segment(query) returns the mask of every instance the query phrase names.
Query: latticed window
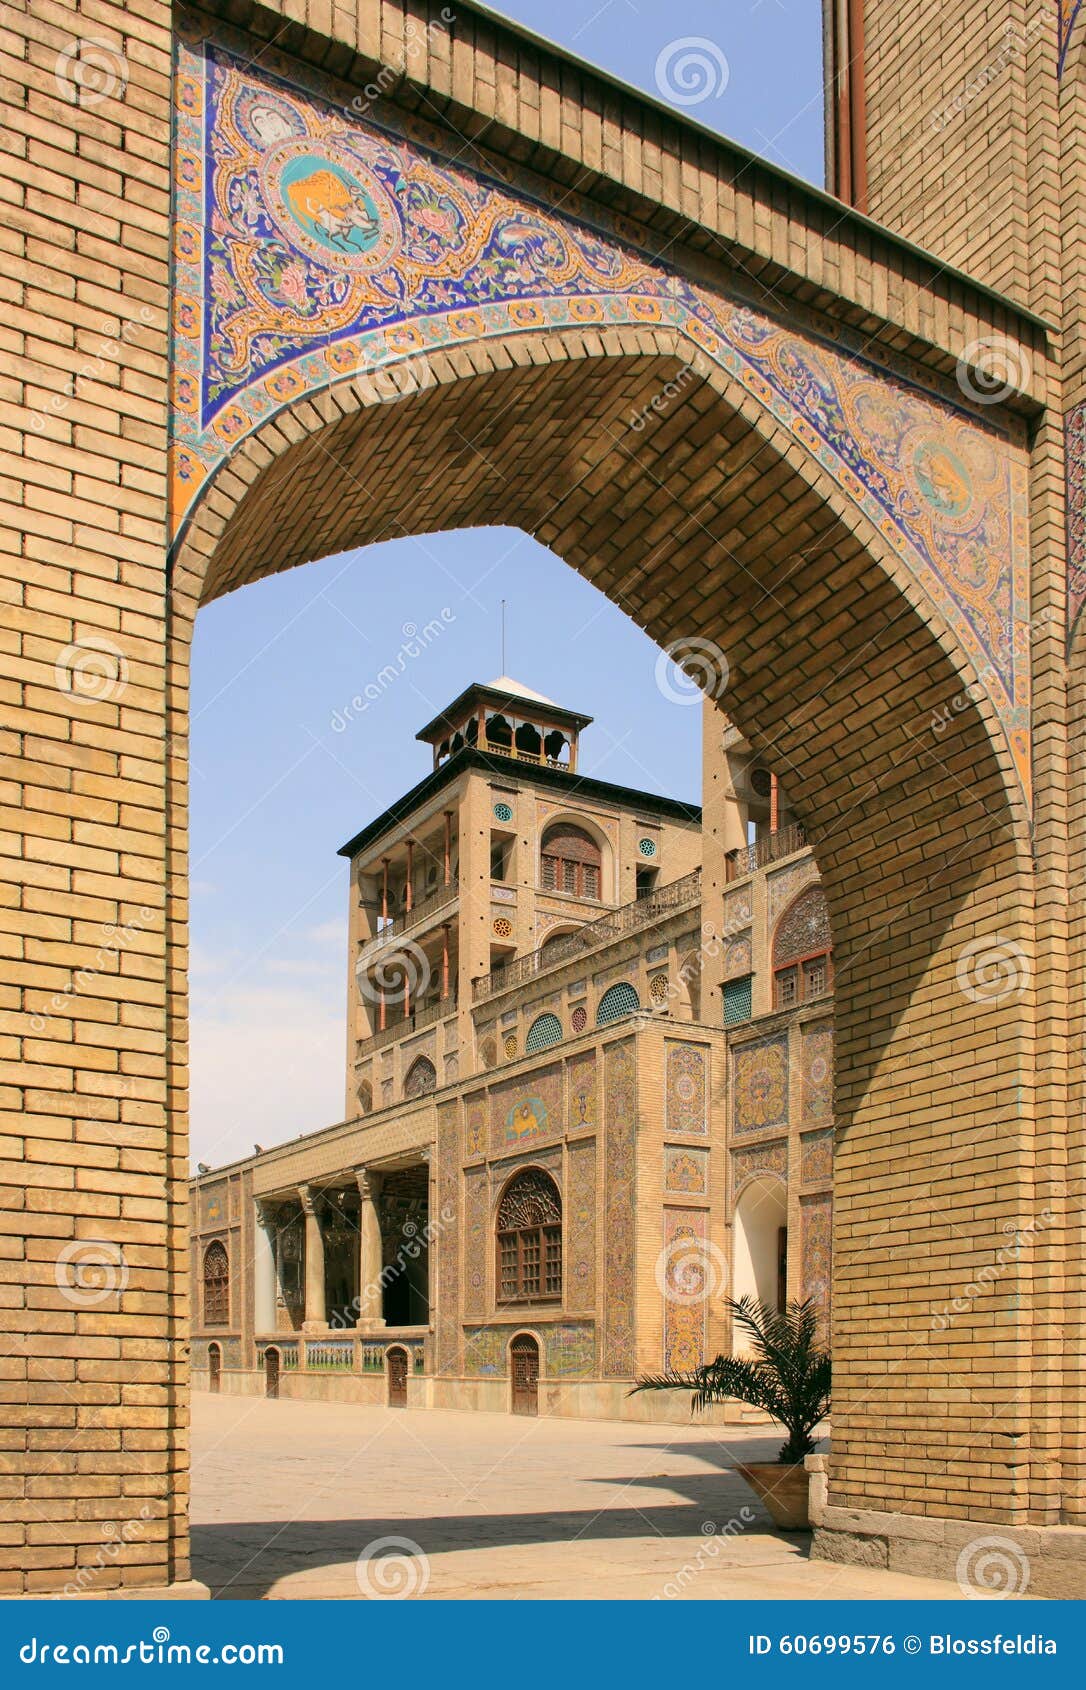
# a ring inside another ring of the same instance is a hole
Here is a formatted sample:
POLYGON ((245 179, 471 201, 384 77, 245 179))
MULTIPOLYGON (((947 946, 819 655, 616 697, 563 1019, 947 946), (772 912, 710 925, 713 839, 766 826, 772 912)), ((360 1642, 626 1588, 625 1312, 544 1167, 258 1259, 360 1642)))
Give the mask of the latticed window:
POLYGON ((747 975, 725 981, 723 990, 724 1026, 737 1025, 752 1018, 752 975, 747 975))
POLYGON ((562 1037, 562 1024, 555 1014, 549 1012, 541 1015, 532 1023, 528 1031, 525 1044, 526 1053, 533 1053, 558 1043, 562 1037))
POLYGON ((499 1302, 554 1301, 560 1299, 562 1290, 561 1200, 554 1181, 539 1169, 527 1169, 514 1177, 506 1189, 499 1207, 497 1225, 497 1267, 499 1302))
POLYGON ((827 993, 832 987, 831 939, 828 913, 822 889, 816 885, 807 888, 794 899, 779 920, 774 938, 773 951, 775 1008, 787 1008, 827 993))
POLYGON ((433 1092, 436 1088, 436 1067, 427 1057, 420 1056, 412 1064, 405 1077, 403 1090, 405 1098, 414 1098, 433 1092))
POLYGON ((222 1242, 214 1241, 206 1250, 203 1262, 203 1298, 204 1324, 208 1326, 229 1324, 229 1268, 227 1252, 222 1242))
POLYGON ((600 1000, 596 1015, 596 1025, 601 1026, 637 1012, 641 1006, 635 989, 629 982, 619 982, 608 989, 600 1000))
POLYGON ((559 824, 545 832, 541 848, 541 887, 546 890, 556 890, 589 900, 599 900, 601 884, 601 851, 596 841, 584 830, 569 824, 559 824))

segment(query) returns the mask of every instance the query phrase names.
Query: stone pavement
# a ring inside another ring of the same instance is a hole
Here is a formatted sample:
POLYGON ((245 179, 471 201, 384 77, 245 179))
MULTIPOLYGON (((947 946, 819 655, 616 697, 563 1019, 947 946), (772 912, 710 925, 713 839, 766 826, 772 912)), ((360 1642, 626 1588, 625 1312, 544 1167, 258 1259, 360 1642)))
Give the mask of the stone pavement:
POLYGON ((413 1595, 447 1599, 570 1598, 818 1599, 961 1597, 957 1584, 807 1560, 808 1535, 779 1533, 741 1479, 725 1470, 737 1460, 772 1459, 780 1440, 728 1427, 674 1426, 520 1418, 502 1414, 406 1410, 193 1393, 193 1572, 218 1597, 283 1599, 413 1595))

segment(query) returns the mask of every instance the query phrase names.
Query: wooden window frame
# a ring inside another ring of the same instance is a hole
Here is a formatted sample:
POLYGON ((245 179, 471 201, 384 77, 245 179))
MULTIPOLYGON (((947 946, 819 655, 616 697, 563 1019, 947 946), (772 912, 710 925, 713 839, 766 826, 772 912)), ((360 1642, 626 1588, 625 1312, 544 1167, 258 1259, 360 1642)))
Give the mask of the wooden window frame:
POLYGON ((814 1002, 830 994, 833 989, 833 972, 832 949, 828 948, 793 958, 774 968, 774 1009, 792 1009, 809 1002, 814 1002), (806 989, 805 969, 814 962, 823 962, 825 969, 825 983, 821 991, 808 993, 806 989), (796 998, 788 1004, 781 1002, 780 991, 781 977, 794 971, 796 976, 796 998))

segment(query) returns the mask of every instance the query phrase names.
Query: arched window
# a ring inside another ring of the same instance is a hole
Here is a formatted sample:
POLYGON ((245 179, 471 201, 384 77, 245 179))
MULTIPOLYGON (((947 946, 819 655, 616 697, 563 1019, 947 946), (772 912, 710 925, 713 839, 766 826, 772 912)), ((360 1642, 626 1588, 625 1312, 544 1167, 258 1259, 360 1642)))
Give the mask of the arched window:
POLYGON ((557 890, 590 900, 599 900, 601 885, 601 853, 599 845, 585 830, 568 823, 559 823, 546 830, 541 845, 541 885, 544 890, 557 890))
POLYGON ((357 1095, 360 1113, 369 1113, 373 1107, 373 1091, 372 1084, 364 1079, 358 1086, 357 1095))
POLYGON ((542 738, 537 728, 532 723, 522 723, 515 731, 514 740, 515 746, 519 754, 534 759, 539 759, 542 751, 542 738))
POLYGON ((541 1015, 530 1025, 526 1038, 525 1051, 529 1054, 546 1048, 559 1042, 563 1035, 562 1025, 557 1015, 549 1012, 541 1015))
POLYGON ((437 1077, 434 1063, 424 1056, 419 1056, 410 1066, 404 1079, 403 1094, 405 1098, 413 1098, 425 1095, 435 1090, 437 1077))
POLYGON ((208 1326, 229 1324, 229 1269, 227 1252, 223 1244, 216 1240, 208 1246, 203 1259, 203 1300, 204 1324, 208 1326))
POLYGON ((492 1037, 486 1037, 480 1045, 480 1058, 483 1068, 492 1069, 497 1063, 497 1049, 496 1040, 492 1037))
POLYGON ((499 1302, 559 1301, 562 1291, 562 1268, 561 1199, 555 1182, 540 1169, 528 1168, 513 1177, 502 1196, 497 1217, 497 1279, 499 1302))
POLYGON ((827 906, 820 885, 812 885, 803 890, 786 909, 778 921, 773 943, 774 1003, 776 1008, 787 1008, 824 994, 832 988, 831 939, 827 906))
POLYGON ((602 1026, 637 1012, 641 1006, 635 989, 629 982, 619 982, 608 989, 601 998, 596 1013, 596 1025, 602 1026))

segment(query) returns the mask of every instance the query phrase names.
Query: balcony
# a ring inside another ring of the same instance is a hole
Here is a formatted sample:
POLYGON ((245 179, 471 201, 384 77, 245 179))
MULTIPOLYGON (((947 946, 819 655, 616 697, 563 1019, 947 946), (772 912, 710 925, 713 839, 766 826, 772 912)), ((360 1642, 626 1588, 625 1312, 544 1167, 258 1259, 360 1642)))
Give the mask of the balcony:
POLYGON ((458 879, 454 879, 414 905, 410 910, 405 909, 388 921, 375 936, 365 942, 359 953, 357 967, 364 967, 388 946, 400 940, 410 931, 428 924, 434 916, 457 899, 459 891, 458 879))
POLYGON ((356 1062, 369 1057, 375 1050, 399 1039, 408 1037, 418 1030, 454 1015, 457 1009, 457 994, 451 991, 448 996, 425 1005, 381 1030, 377 1030, 367 1038, 356 1042, 356 1062))
POLYGON ((746 847, 739 848, 727 853, 725 857, 725 879, 729 882, 745 877, 806 847, 809 842, 803 824, 793 823, 772 833, 767 834, 746 847))
POLYGON ((699 903, 701 896, 701 872, 700 868, 688 875, 603 916, 531 953, 516 959, 473 982, 473 1001, 477 1003, 521 984, 540 974, 610 943, 619 938, 653 924, 664 916, 699 903))

